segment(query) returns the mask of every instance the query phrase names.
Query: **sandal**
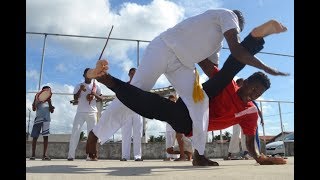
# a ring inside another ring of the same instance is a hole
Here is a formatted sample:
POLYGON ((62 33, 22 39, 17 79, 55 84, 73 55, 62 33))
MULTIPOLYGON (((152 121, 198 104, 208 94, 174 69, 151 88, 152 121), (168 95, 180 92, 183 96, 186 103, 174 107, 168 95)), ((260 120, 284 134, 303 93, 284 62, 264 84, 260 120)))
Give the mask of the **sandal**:
POLYGON ((50 157, 46 156, 41 159, 43 160, 50 161, 52 159, 50 157))
POLYGON ((30 160, 35 160, 35 156, 34 158, 33 156, 28 159, 30 160))

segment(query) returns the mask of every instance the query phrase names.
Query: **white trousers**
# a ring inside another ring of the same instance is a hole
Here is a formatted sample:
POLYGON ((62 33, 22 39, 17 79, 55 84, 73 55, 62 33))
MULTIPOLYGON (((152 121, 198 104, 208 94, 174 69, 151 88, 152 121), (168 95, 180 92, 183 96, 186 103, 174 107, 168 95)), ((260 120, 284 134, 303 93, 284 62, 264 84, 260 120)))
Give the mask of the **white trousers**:
POLYGON ((138 114, 134 113, 135 114, 130 113, 130 116, 127 117, 128 120, 125 125, 121 127, 122 141, 122 158, 130 159, 131 142, 131 138, 133 138, 133 149, 134 159, 141 158, 141 141, 143 126, 143 121, 142 117, 138 114))
MULTIPOLYGON (((229 146, 228 152, 233 153, 238 153, 240 152, 240 148, 239 144, 240 140, 240 132, 241 134, 241 147, 242 151, 249 151, 247 150, 246 141, 246 137, 243 133, 243 131, 240 125, 238 124, 234 125, 233 126, 233 134, 232 134, 229 146)), ((255 137, 254 140, 254 145, 257 152, 260 152, 258 146, 256 139, 255 137)))
MULTIPOLYGON (((175 89, 186 105, 193 122, 193 131, 192 144, 195 149, 197 149, 200 155, 204 154, 208 126, 209 108, 209 101, 208 96, 204 93, 205 98, 202 102, 194 103, 192 94, 193 92, 193 84, 195 80, 195 71, 183 65, 171 49, 170 50, 158 36, 149 44, 145 51, 139 67, 138 68, 131 82, 131 84, 148 92, 154 86, 158 78, 163 74, 164 74, 175 89)), ((103 113, 97 126, 101 126, 93 129, 94 133, 103 141, 108 139, 112 135, 124 124, 125 119, 121 118, 121 114, 129 110, 116 98, 103 113), (105 117, 107 122, 100 123, 105 117)))
POLYGON ((229 146, 228 152, 231 153, 239 153, 240 151, 239 143, 240 141, 240 132, 241 134, 241 145, 242 151, 247 151, 245 136, 243 133, 242 129, 239 124, 235 124, 237 125, 233 125, 233 134, 232 134, 229 146))
MULTIPOLYGON (((166 140, 165 138, 166 142, 166 149, 170 147, 173 147, 175 145, 176 139, 176 133, 172 127, 167 123, 166 124, 166 140)), ((169 158, 178 158, 178 155, 170 154, 166 153, 166 157, 169 158)))
POLYGON ((95 125, 97 120, 97 113, 95 112, 77 112, 74 119, 72 133, 70 139, 69 147, 68 158, 75 158, 75 152, 79 141, 82 125, 83 127, 84 122, 86 122, 87 126, 87 135, 88 135, 95 125))

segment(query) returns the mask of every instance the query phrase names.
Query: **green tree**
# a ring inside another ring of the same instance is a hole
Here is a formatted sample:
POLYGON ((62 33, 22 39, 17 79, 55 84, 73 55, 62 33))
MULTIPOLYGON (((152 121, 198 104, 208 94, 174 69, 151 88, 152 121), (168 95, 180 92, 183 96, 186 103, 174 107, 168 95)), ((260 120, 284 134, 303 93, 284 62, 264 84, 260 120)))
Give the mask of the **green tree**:
POLYGON ((79 141, 82 141, 87 140, 87 136, 86 138, 85 134, 83 130, 80 134, 79 141))

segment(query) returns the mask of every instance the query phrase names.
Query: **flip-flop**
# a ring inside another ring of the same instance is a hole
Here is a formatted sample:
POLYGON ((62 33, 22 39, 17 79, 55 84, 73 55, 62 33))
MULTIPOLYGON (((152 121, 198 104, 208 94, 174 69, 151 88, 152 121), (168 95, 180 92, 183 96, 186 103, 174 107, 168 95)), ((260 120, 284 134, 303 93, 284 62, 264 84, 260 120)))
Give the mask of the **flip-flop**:
POLYGON ((51 160, 51 158, 47 156, 46 156, 42 158, 42 160, 49 161, 51 160))

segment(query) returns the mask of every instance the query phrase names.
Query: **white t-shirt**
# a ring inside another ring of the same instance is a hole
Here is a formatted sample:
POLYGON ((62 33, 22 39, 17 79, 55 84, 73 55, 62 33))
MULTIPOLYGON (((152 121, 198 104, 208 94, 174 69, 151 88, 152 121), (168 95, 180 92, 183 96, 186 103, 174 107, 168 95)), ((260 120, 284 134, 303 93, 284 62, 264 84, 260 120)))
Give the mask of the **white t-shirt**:
MULTIPOLYGON (((86 84, 85 82, 81 83, 79 83, 75 88, 73 94, 75 94, 79 91, 80 87, 81 84, 84 84, 86 89, 86 91, 81 91, 80 96, 78 100, 78 103, 77 112, 97 112, 96 101, 96 100, 95 96, 89 105, 89 101, 86 98, 87 94, 91 93, 92 88, 93 84, 93 79, 90 84, 86 84)), ((101 93, 102 95, 100 86, 99 86, 96 81, 96 92, 99 96, 101 93)))
POLYGON ((159 36, 165 43, 169 48, 171 48, 181 62, 181 63, 190 68, 194 70, 195 64, 209 57, 212 62, 217 63, 217 59, 223 43, 224 33, 229 30, 235 28, 239 33, 240 30, 238 22, 238 18, 234 12, 230 10, 221 8, 222 9, 217 9, 209 10, 201 14, 187 19, 181 22, 173 27, 162 33, 159 36))

